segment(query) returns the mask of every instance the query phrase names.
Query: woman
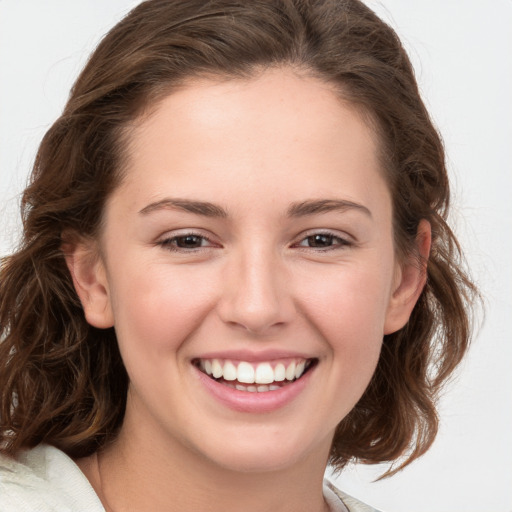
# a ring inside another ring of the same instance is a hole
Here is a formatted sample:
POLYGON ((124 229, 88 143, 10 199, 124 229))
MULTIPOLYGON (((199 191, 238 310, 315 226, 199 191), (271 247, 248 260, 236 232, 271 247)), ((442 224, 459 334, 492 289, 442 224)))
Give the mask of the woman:
POLYGON ((340 470, 351 460, 373 463, 395 460, 401 468, 427 451, 436 434, 435 400, 440 387, 463 357, 469 338, 467 303, 474 288, 458 264, 458 244, 446 223, 449 193, 442 145, 420 98, 409 61, 395 33, 359 1, 256 1, 251 3, 153 0, 140 4, 103 39, 74 86, 65 111, 43 139, 24 199, 24 243, 2 266, 0 317, 3 341, 0 345, 1 439, 0 487, 6 510, 148 510, 368 510, 322 480, 327 462, 340 470))

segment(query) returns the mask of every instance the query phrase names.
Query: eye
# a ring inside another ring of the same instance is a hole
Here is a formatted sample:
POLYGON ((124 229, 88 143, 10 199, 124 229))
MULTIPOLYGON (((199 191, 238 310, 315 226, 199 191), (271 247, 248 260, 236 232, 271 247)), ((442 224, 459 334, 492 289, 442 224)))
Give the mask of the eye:
POLYGON ((213 244, 207 237, 194 233, 185 233, 185 234, 167 238, 158 243, 165 248, 174 251, 193 251, 195 250, 213 246, 213 244))
POLYGON ((299 242, 296 246, 303 248, 307 248, 325 250, 334 249, 352 245, 350 241, 347 240, 332 233, 324 233, 314 233, 306 237, 299 242))

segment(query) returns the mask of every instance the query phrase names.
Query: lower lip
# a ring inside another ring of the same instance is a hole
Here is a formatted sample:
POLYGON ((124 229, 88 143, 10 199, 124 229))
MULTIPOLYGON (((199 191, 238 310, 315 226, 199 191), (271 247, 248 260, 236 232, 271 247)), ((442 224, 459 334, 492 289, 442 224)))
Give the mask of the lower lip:
POLYGON ((255 392, 241 391, 230 387, 220 383, 211 378, 195 367, 200 382, 204 385, 208 392, 224 405, 233 410, 241 412, 254 413, 268 413, 279 409, 291 402, 304 390, 308 383, 315 368, 312 368, 297 380, 285 385, 277 390, 262 392, 255 392))

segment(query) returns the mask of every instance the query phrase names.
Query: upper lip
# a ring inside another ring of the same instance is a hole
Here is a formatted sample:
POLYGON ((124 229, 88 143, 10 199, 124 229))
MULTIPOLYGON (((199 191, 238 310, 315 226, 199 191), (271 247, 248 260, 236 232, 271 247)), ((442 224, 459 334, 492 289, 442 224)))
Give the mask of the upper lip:
POLYGON ((288 358, 307 359, 311 359, 317 357, 312 355, 294 351, 274 349, 267 349, 256 351, 240 349, 236 350, 214 351, 198 355, 191 359, 215 359, 234 360, 250 362, 262 362, 288 358))

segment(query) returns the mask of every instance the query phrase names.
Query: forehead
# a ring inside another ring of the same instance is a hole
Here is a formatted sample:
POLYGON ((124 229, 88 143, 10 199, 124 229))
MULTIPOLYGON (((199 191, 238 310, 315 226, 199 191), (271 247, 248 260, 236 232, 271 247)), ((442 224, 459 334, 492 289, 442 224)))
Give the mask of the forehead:
POLYGON ((233 181, 237 183, 237 193, 253 191, 263 182, 275 190, 287 191, 292 197, 294 189, 299 196, 306 189, 323 197, 332 195, 334 185, 340 193, 356 194, 372 187, 380 174, 376 135, 367 120, 357 109, 341 99, 330 84, 289 69, 266 70, 252 79, 204 79, 192 81, 162 99, 145 117, 141 117, 130 129, 128 140, 128 156, 125 183, 130 183, 142 194, 150 181, 152 189, 146 194, 158 195, 158 190, 164 190, 172 178, 175 194, 188 193, 187 187, 194 187, 201 192, 234 193, 226 187, 233 181))
POLYGON ((257 72, 249 78, 218 77, 212 76, 185 80, 167 94, 159 97, 130 127, 131 141, 136 142, 139 137, 143 139, 145 130, 163 122, 171 128, 171 116, 179 116, 174 125, 187 121, 187 125, 193 126, 194 131, 216 129, 221 121, 235 122, 243 118, 245 123, 251 122, 254 128, 263 127, 268 128, 272 125, 283 135, 288 133, 296 137, 300 127, 308 125, 310 137, 316 134, 327 136, 326 129, 335 137, 339 135, 334 131, 342 125, 346 125, 349 117, 356 118, 360 128, 366 132, 371 144, 378 141, 372 117, 361 107, 357 107, 344 98, 344 92, 340 86, 336 86, 311 75, 304 71, 286 67, 279 67, 257 72))

